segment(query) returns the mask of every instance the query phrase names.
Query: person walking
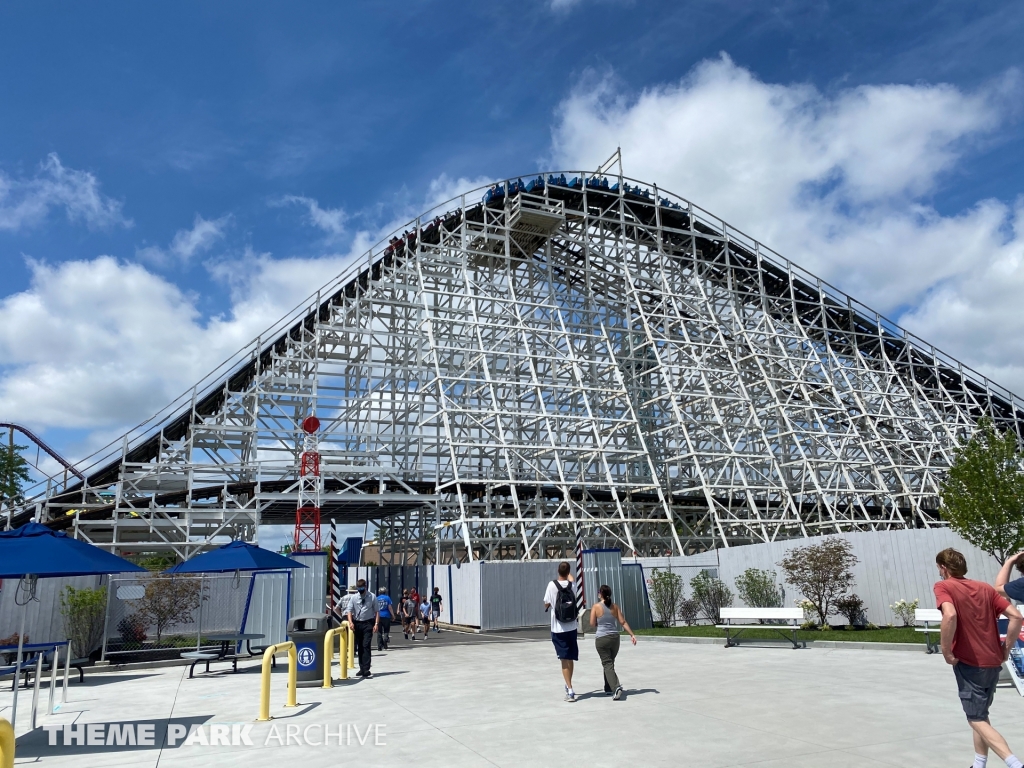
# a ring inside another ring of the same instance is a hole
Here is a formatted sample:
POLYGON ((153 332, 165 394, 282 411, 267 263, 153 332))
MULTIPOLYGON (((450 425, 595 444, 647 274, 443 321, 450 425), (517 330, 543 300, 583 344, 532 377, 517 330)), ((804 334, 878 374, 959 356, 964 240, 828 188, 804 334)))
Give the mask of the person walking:
POLYGON ((415 640, 415 617, 416 605, 412 600, 408 590, 404 590, 402 602, 400 607, 402 618, 405 639, 409 640, 412 632, 411 640, 415 640))
POLYGON ((378 592, 377 602, 379 619, 378 644, 378 652, 387 650, 389 645, 389 636, 393 613, 393 603, 385 588, 381 587, 378 592))
POLYGON ((1022 615, 989 584, 966 579, 967 565, 964 556, 955 549, 948 548, 937 553, 936 563, 941 579, 933 587, 937 606, 942 613, 940 629, 940 644, 944 659, 953 669, 961 704, 973 733, 975 756, 973 768, 985 768, 990 748, 1010 768, 1022 768, 1022 763, 1011 751, 1006 741, 989 723, 989 710, 994 697, 1002 665, 1007 659, 1014 640, 1019 636, 1022 624, 1022 615), (1007 642, 1001 643, 996 618, 1001 614, 1008 618, 1007 642))
POLYGON ((359 579, 356 584, 356 594, 352 596, 347 605, 346 616, 354 628, 355 649, 358 653, 359 669, 356 675, 367 679, 371 677, 371 646, 373 634, 379 630, 379 617, 378 602, 374 595, 368 593, 365 579, 359 579))
POLYGON ((995 585, 996 591, 1003 596, 1018 603, 1024 603, 1024 576, 1013 580, 1010 579, 1015 564, 1019 572, 1024 573, 1024 552, 1018 552, 1008 558, 1004 563, 996 578, 995 585))
POLYGON ((442 606, 442 599, 439 587, 434 587, 433 592, 430 598, 431 617, 433 625, 434 632, 439 632, 438 622, 442 606))
POLYGON ((576 597, 569 562, 563 561, 558 565, 558 577, 547 585, 544 597, 545 612, 551 611, 551 639, 560 663, 565 686, 565 701, 572 703, 577 700, 572 685, 574 663, 578 658, 577 632, 578 628, 576 597))
POLYGON ((430 604, 426 595, 424 595, 419 606, 419 617, 422 623, 423 628, 424 640, 428 638, 430 627, 430 604))
POLYGON ((619 624, 628 633, 634 646, 638 640, 626 621, 619 605, 612 602, 612 593, 609 585, 602 585, 598 592, 600 600, 590 611, 590 626, 596 630, 595 645, 603 667, 605 693, 613 695, 614 700, 621 700, 623 693, 615 668, 615 660, 620 648, 619 624))

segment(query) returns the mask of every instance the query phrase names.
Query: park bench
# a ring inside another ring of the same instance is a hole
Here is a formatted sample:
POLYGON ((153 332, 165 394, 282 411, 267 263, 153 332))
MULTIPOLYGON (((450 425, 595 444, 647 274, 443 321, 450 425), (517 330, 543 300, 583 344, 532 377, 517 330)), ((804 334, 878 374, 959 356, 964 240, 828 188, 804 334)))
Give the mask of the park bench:
POLYGON ((192 678, 194 674, 194 669, 197 664, 203 662, 205 663, 205 672, 209 674, 209 666, 211 662, 222 661, 230 661, 232 664, 232 671, 237 673, 237 667, 238 655, 227 655, 214 651, 192 651, 180 653, 182 658, 192 660, 189 670, 189 678, 192 678))
POLYGON ((743 631, 752 629, 761 630, 773 630, 796 648, 806 648, 806 643, 797 639, 797 631, 804 620, 803 610, 799 608, 721 608, 720 615, 723 623, 715 626, 726 632, 726 647, 739 646, 739 636, 743 631), (762 621, 781 622, 763 625, 762 621))
POLYGON ((939 640, 937 636, 939 632, 942 615, 940 609, 921 609, 915 609, 915 623, 922 623, 925 625, 916 627, 916 631, 925 633, 926 645, 926 653, 930 654, 935 653, 940 651, 939 640), (932 634, 936 634, 936 638, 932 639, 932 634))

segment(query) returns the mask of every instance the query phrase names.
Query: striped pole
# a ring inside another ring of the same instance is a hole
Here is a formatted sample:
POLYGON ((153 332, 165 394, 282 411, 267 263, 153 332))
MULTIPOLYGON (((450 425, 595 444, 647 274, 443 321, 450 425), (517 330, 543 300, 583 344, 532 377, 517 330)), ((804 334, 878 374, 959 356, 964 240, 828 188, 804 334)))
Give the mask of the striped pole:
POLYGON ((586 606, 584 583, 583 556, 583 546, 582 527, 578 522, 575 526, 576 544, 577 576, 577 589, 576 593, 577 601, 577 609, 580 614, 586 606))
POLYGON ((338 562, 337 536, 335 519, 331 518, 331 522, 329 542, 328 587, 329 602, 328 613, 339 623, 342 617, 338 612, 337 606, 341 598, 341 581, 340 566, 338 562))

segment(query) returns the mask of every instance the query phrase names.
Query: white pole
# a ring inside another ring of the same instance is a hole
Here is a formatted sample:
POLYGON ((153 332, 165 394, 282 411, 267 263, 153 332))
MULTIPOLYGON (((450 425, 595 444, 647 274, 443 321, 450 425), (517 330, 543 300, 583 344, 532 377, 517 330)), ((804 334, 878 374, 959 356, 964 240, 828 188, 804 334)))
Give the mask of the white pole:
POLYGON ((16 723, 20 670, 21 671, 22 656, 24 640, 25 626, 25 614, 27 610, 27 604, 22 609, 21 626, 19 637, 18 649, 16 658, 15 673, 14 677, 15 683, 13 694, 11 722, 12 729, 16 723))
POLYGON ((68 681, 71 657, 71 644, 69 638, 66 648, 66 654, 64 671, 62 703, 67 703, 68 681))
POLYGON ((38 702, 43 655, 41 648, 37 654, 37 658, 33 691, 31 717, 31 730, 35 730, 37 721, 38 702))
POLYGON ((59 652, 60 646, 55 643, 53 657, 51 661, 51 677, 49 689, 48 706, 48 716, 53 714, 54 695, 56 686, 58 663, 59 665, 59 652))

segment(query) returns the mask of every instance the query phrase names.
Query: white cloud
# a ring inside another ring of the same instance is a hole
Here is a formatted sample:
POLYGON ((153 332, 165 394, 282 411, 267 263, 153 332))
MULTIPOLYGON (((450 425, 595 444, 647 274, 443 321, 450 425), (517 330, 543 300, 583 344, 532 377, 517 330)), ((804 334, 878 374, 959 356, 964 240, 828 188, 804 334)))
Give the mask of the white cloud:
POLYGON ((725 57, 700 64, 684 80, 627 97, 608 77, 587 82, 563 101, 553 133, 553 160, 558 167, 591 169, 621 145, 626 173, 684 196, 876 309, 893 316, 926 340, 1019 392, 1024 392, 1024 317, 1018 310, 1024 282, 1024 229, 1021 211, 996 200, 983 200, 953 215, 942 215, 928 202, 972 150, 987 143, 1009 121, 1022 90, 1014 71, 992 86, 968 93, 948 85, 877 85, 852 88, 826 95, 807 85, 767 84, 725 57))
POLYGON ((328 240, 335 240, 343 235, 346 231, 345 224, 348 218, 347 213, 341 208, 330 209, 321 207, 316 199, 303 196, 289 195, 282 198, 275 205, 297 204, 306 208, 308 213, 307 218, 308 223, 322 230, 328 240))
POLYGON ((105 196, 100 191, 100 184, 92 173, 64 167, 56 153, 51 153, 40 165, 35 174, 28 178, 13 178, 0 171, 0 230, 17 231, 29 228, 42 222, 53 208, 63 208, 69 221, 82 222, 92 229, 108 228, 115 225, 130 227, 133 222, 122 215, 122 203, 105 196))
POLYGON ((163 267, 176 260, 185 264, 195 255, 209 250, 213 244, 224 237, 224 232, 231 220, 230 214, 209 221, 196 213, 192 228, 178 230, 166 250, 157 246, 149 246, 141 248, 136 251, 137 258, 163 267))

